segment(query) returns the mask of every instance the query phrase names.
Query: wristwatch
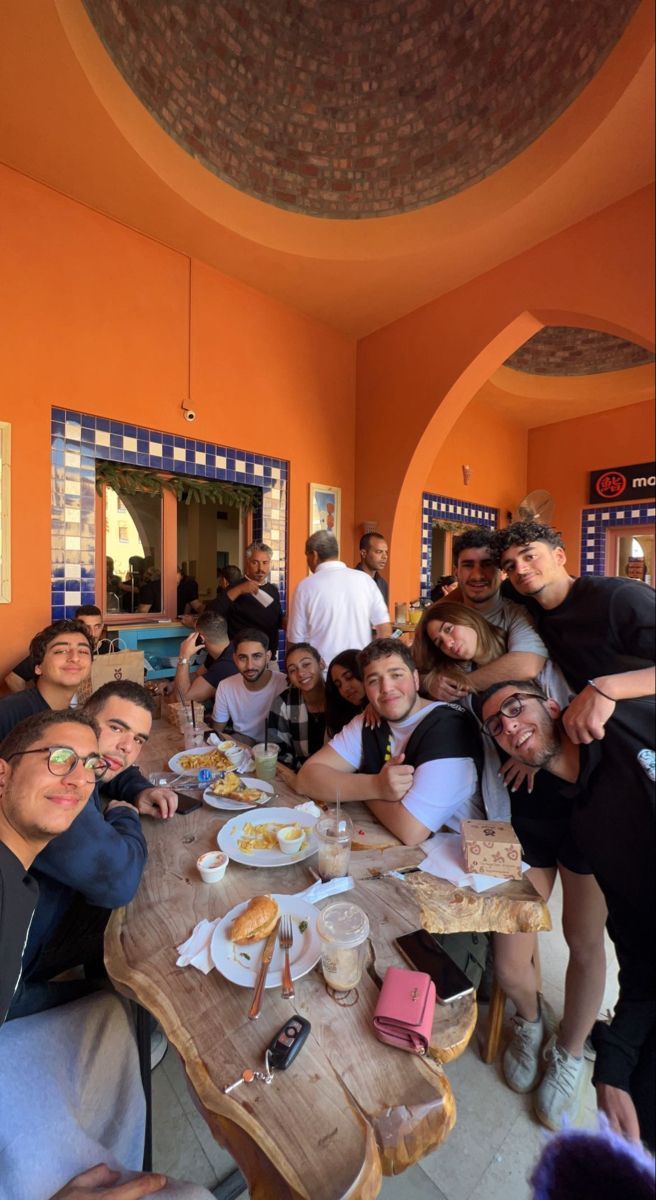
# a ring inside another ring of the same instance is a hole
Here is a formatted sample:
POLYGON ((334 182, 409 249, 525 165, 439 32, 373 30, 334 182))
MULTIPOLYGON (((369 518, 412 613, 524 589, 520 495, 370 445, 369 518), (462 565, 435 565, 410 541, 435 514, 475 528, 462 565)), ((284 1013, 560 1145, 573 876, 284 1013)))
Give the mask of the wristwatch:
POLYGON ((178 664, 180 665, 184 665, 188 664, 189 659, 185 657, 179 657, 178 660, 178 664))

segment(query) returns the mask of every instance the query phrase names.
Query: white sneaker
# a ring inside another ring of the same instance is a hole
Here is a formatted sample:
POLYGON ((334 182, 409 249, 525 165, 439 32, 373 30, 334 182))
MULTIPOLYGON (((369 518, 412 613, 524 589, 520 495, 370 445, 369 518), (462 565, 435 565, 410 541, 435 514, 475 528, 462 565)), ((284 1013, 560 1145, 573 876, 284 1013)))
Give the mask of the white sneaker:
POLYGON ((157 1067, 165 1055, 168 1048, 168 1041, 163 1031, 158 1024, 151 1034, 150 1044, 151 1054, 151 1071, 157 1067))
POLYGON ((585 1076, 585 1057, 577 1058, 558 1045, 554 1034, 545 1047, 543 1055, 545 1066, 545 1072, 534 1099, 535 1114, 543 1125, 555 1132, 560 1130, 564 1117, 574 1118, 578 1108, 582 1086, 585 1076))
POLYGON ((547 1033, 543 1017, 543 1011, 540 1004, 538 1018, 533 1022, 526 1020, 516 1013, 511 1022, 512 1028, 511 1038, 502 1058, 502 1071, 506 1082, 511 1089, 519 1093, 530 1092, 536 1085, 541 1069, 540 1052, 547 1033))

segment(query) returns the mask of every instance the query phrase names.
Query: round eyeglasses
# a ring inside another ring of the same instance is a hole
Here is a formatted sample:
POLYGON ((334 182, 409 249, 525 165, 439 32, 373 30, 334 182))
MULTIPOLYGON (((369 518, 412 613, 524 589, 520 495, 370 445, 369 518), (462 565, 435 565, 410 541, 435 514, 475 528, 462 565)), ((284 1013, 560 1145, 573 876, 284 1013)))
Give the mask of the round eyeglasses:
POLYGON ((33 749, 15 752, 9 755, 6 761, 10 761, 14 757, 37 753, 44 753, 48 755, 47 765, 49 772, 55 776, 62 777, 70 775, 81 760, 85 770, 92 772, 96 779, 101 779, 108 769, 109 765, 105 759, 98 753, 92 753, 85 756, 78 755, 72 748, 64 746, 56 746, 52 747, 41 747, 33 749))
POLYGON ((497 738, 503 731, 503 724, 502 717, 515 718, 521 714, 525 706, 523 702, 526 698, 543 702, 544 698, 533 693, 517 693, 511 694, 505 699, 496 713, 483 722, 482 729, 492 738, 497 738))

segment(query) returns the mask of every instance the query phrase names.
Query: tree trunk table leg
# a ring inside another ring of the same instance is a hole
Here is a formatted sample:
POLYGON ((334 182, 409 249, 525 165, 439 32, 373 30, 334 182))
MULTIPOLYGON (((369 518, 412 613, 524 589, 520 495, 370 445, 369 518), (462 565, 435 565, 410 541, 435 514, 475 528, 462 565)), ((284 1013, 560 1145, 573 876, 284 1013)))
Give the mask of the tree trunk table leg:
POLYGON ((506 995, 495 977, 494 977, 489 1007, 487 1033, 482 1052, 482 1061, 488 1064, 495 1061, 498 1054, 505 1007, 506 995))

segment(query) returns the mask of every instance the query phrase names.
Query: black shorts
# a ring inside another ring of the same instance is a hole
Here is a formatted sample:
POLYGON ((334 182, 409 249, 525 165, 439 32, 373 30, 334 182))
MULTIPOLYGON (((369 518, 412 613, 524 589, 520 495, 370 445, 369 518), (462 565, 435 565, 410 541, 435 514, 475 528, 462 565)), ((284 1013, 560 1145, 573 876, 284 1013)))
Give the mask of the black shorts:
POLYGON ((512 824, 522 846, 523 860, 533 867, 553 867, 560 865, 577 874, 588 875, 593 873, 589 864, 579 849, 572 835, 569 818, 537 818, 514 814, 512 818, 512 824))

